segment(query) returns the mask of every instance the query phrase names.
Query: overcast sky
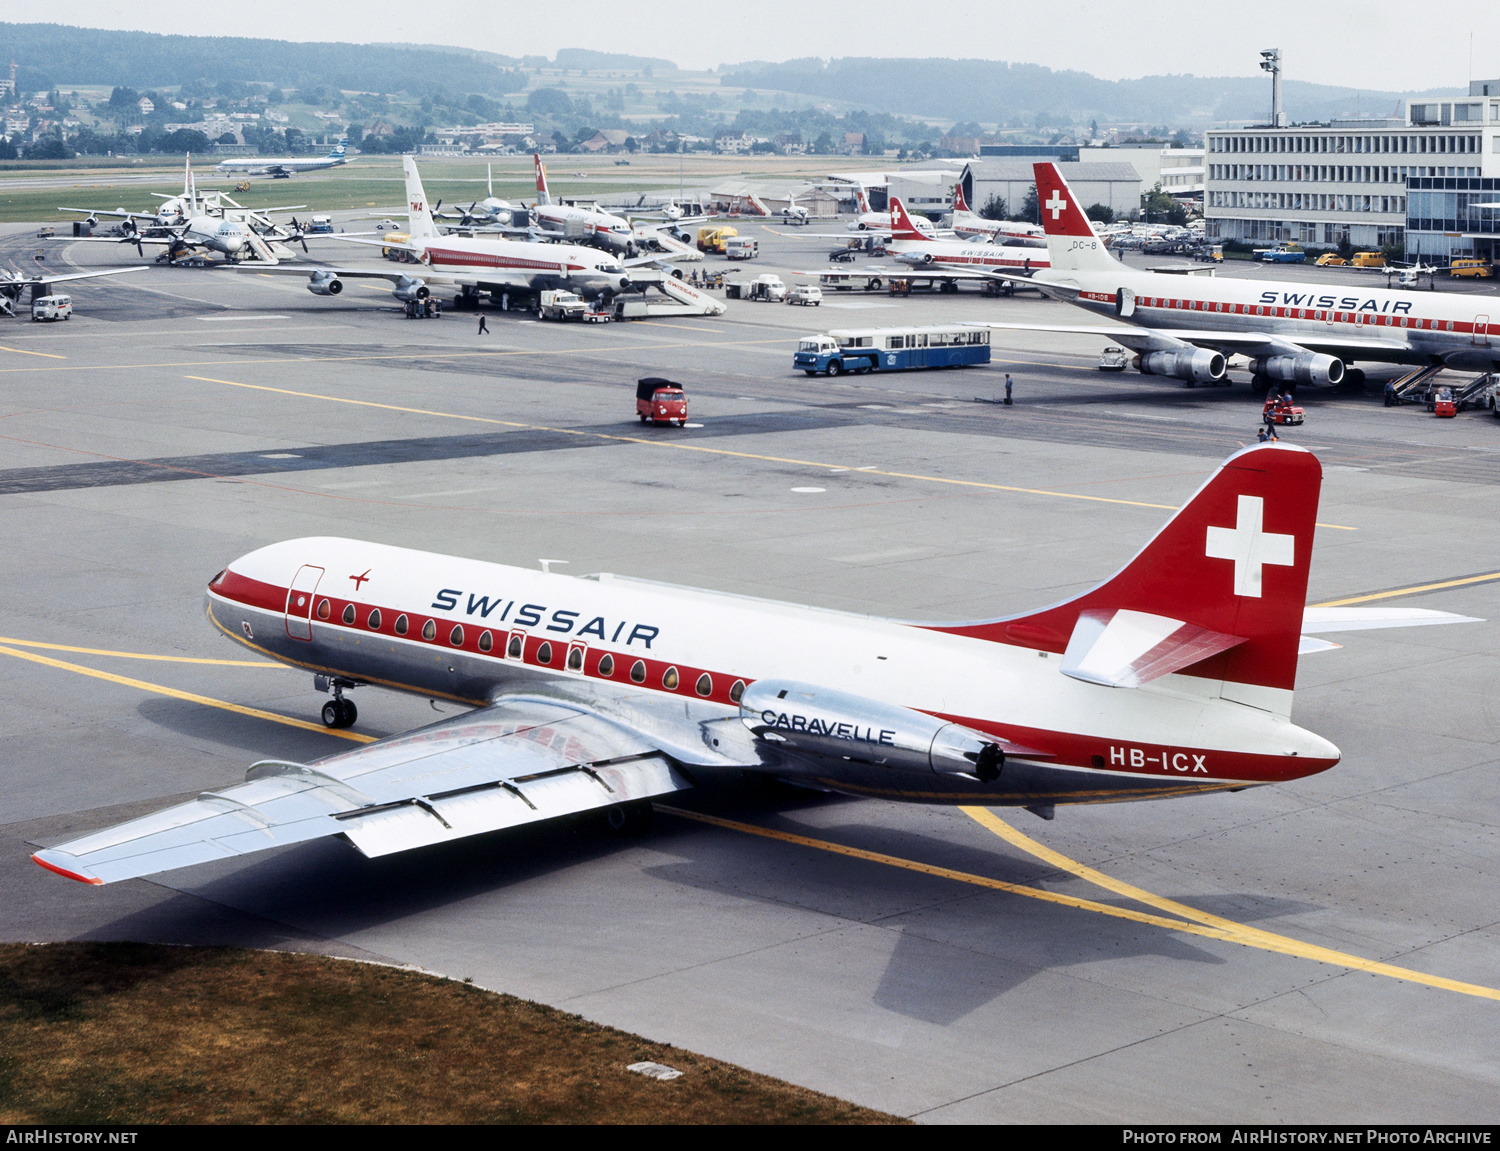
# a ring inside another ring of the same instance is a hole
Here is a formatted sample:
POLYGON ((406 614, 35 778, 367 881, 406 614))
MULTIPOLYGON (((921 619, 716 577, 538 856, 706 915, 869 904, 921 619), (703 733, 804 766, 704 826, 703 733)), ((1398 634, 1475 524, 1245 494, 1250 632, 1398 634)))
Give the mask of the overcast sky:
POLYGON ((1470 32, 1473 36, 1473 78, 1500 78, 1500 4, 1492 0, 1364 0, 1359 4, 1325 0, 1259 0, 1251 4, 1154 0, 952 1, 930 5, 882 0, 835 4, 816 0, 754 0, 748 3, 663 3, 656 0, 531 0, 414 4, 407 0, 365 0, 357 6, 329 0, 260 0, 255 6, 187 7, 211 19, 165 19, 161 4, 74 0, 53 13, 13 12, 6 18, 106 28, 321 41, 459 44, 512 55, 553 55, 558 48, 577 47, 661 57, 693 70, 756 59, 777 61, 806 56, 909 56, 994 59, 1079 70, 1110 79, 1190 72, 1201 76, 1255 74, 1260 48, 1282 47, 1286 77, 1395 91, 1464 85, 1470 78, 1470 32))

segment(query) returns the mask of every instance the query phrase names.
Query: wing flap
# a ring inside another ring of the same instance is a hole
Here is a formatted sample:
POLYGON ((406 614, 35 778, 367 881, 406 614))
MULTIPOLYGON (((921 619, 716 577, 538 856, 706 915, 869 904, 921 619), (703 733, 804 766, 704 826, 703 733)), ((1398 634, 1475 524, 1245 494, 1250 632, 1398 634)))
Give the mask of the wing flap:
POLYGON ((342 833, 365 855, 374 857, 677 791, 690 786, 662 757, 651 756, 622 763, 565 769, 543 776, 512 780, 459 794, 391 807, 364 815, 354 811, 340 820, 342 833))

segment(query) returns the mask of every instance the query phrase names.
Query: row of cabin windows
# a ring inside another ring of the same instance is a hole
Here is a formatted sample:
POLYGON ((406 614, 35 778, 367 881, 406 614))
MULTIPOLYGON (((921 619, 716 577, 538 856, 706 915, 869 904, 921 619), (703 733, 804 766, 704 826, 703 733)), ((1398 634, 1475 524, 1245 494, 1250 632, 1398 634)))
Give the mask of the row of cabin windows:
MULTIPOLYGON (((515 633, 510 636, 506 651, 508 659, 521 659, 524 653, 523 634, 515 633)), ((583 646, 571 646, 566 661, 567 670, 579 671, 583 669, 583 646)), ((695 692, 705 698, 712 695, 713 685, 711 675, 703 672, 695 683, 695 692)), ((668 667, 662 677, 662 686, 667 690, 676 690, 681 682, 677 667, 668 667)), ((643 684, 647 676, 647 665, 641 660, 635 660, 628 675, 633 683, 643 684)), ((610 679, 614 673, 614 657, 607 652, 599 660, 598 675, 610 679)), ((536 653, 537 661, 544 665, 552 664, 553 652, 551 642, 542 642, 536 653)), ((493 650, 493 633, 488 630, 481 632, 478 641, 479 650, 487 653, 493 650)), ((367 626, 372 630, 380 630, 383 620, 381 609, 373 608, 368 615, 367 626)), ((451 646, 462 647, 464 643, 464 632, 461 625, 454 625, 449 634, 451 646)), ((407 635, 409 628, 408 615, 399 614, 393 624, 396 635, 407 635)), ((433 641, 437 636, 436 621, 429 619, 424 624, 421 633, 423 640, 433 641)), ((344 624, 353 626, 356 620, 356 607, 351 603, 346 606, 341 617, 344 624)), ((331 618, 331 602, 324 598, 317 607, 318 618, 324 620, 331 618)), ((745 688, 743 680, 736 680, 730 690, 731 701, 737 703, 745 688)))
POLYGON ((886 338, 886 348, 890 350, 953 346, 980 345, 989 343, 989 333, 985 331, 972 331, 968 332, 942 332, 927 334, 897 335, 886 338))

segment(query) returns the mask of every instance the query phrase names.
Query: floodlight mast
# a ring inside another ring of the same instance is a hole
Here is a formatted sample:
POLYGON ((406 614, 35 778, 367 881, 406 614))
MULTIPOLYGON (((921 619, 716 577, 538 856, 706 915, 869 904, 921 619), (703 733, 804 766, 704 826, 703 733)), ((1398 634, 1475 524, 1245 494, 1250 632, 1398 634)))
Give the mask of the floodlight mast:
POLYGON ((1262 60, 1259 67, 1271 74, 1273 81, 1271 127, 1286 127, 1286 118, 1282 108, 1281 68, 1281 52, 1279 48, 1261 51, 1262 60))

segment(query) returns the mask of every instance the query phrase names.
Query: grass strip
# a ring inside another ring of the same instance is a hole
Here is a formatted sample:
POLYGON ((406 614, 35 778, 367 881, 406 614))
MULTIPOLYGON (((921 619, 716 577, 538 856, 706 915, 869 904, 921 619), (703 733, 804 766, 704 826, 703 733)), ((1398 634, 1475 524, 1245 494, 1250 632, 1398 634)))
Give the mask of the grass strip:
POLYGON ((417 972, 308 954, 122 943, 0 944, 0 1124, 332 1123, 892 1123, 904 1120, 508 995, 417 972), (657 1081, 626 1070, 628 1063, 663 1063, 684 1072, 675 1080, 657 1081))

